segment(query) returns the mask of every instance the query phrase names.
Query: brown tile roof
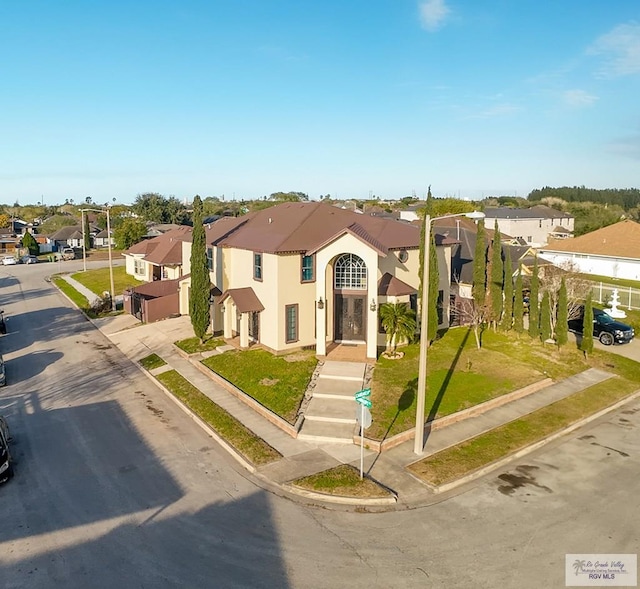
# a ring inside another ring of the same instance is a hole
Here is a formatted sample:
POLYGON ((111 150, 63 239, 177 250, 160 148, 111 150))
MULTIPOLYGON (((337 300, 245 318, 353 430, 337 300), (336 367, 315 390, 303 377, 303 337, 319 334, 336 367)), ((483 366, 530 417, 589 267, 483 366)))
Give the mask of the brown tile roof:
POLYGON ((182 263, 182 242, 187 241, 191 241, 192 233, 192 228, 188 226, 181 226, 177 228, 151 239, 140 242, 127 250, 124 254, 130 254, 143 255, 145 260, 153 264, 160 265, 177 265, 182 263))
POLYGON ((540 251, 551 251, 580 253, 637 259, 640 258, 640 224, 630 220, 625 220, 581 236, 572 238, 551 241, 540 251))
POLYGON ((393 276, 389 273, 385 273, 378 282, 378 296, 398 296, 417 293, 417 289, 405 283, 399 279, 393 276))
MULTIPOLYGON (((229 230, 227 236, 220 237, 217 243, 223 246, 268 253, 305 253, 316 249, 323 244, 330 242, 347 229, 363 238, 374 247, 383 250, 419 247, 420 228, 410 224, 394 220, 355 213, 318 202, 305 203, 286 203, 255 212, 236 219, 237 227, 225 227, 229 230)), ((224 218, 211 225, 213 230, 224 218)))
POLYGON ((253 312, 264 310, 264 307, 251 287, 243 287, 245 288, 227 289, 218 302, 220 304, 228 298, 232 299, 237 308, 240 313, 253 312))

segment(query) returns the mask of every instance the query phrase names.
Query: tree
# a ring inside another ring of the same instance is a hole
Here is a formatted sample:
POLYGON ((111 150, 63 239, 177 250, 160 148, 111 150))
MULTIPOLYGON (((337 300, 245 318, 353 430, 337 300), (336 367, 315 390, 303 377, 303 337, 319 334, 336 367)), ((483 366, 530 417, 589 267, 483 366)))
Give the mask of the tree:
POLYGON ((0 228, 5 228, 9 227, 11 219, 9 215, 5 213, 1 213, 3 214, 0 214, 0 228))
POLYGON ((515 284, 513 304, 513 327, 515 332, 520 334, 524 332, 524 326, 523 321, 524 311, 523 288, 523 283, 521 271, 518 271, 515 284))
POLYGON ((83 237, 84 241, 84 249, 87 251, 91 249, 91 234, 89 230, 89 225, 87 216, 85 213, 81 213, 83 217, 82 225, 84 228, 84 233, 83 237))
POLYGON ((144 222, 139 219, 132 218, 128 218, 123 220, 113 232, 114 239, 116 248, 126 250, 143 239, 147 232, 147 228, 144 222))
POLYGON ((511 258, 508 251, 505 253, 504 272, 504 287, 503 291, 504 299, 504 306, 500 328, 503 330, 509 330, 512 328, 514 307, 514 293, 513 274, 511 262, 511 258))
POLYGON ((503 304, 504 270, 502 256, 501 238, 497 220, 496 218, 492 243, 489 292, 491 319, 495 325, 501 318, 503 304))
POLYGON ((552 335, 551 317, 550 296, 548 292, 545 292, 543 296, 540 311, 540 338, 543 343, 550 339, 552 335))
POLYGON ((209 324, 210 316, 209 300, 211 287, 207 262, 205 229, 202 223, 202 201, 197 194, 193 202, 193 215, 194 223, 192 236, 191 265, 191 283, 189 305, 191 321, 195 336, 199 338, 202 343, 209 324))
POLYGON ((398 341, 412 341, 416 328, 416 321, 414 311, 410 309, 406 303, 382 303, 379 310, 381 323, 386 334, 387 342, 387 353, 392 356, 396 356, 396 350, 398 341))
POLYGON ((429 342, 433 341, 436 337, 439 321, 438 316, 439 277, 437 253, 435 239, 432 228, 430 237, 429 262, 428 307, 428 327, 427 334, 429 342))
POLYGON ((473 264, 472 291, 472 296, 474 301, 477 306, 484 306, 486 294, 486 265, 487 261, 486 256, 486 234, 484 226, 484 221, 482 218, 478 223, 477 227, 475 248, 473 264))
POLYGON ((27 248, 30 255, 36 255, 40 254, 39 245, 36 240, 31 233, 27 232, 23 235, 21 242, 23 248, 27 248))
POLYGON ((558 296, 555 333, 555 337, 558 347, 564 346, 568 341, 568 305, 567 288, 564 276, 561 281, 561 284, 558 296))
POLYGON ((157 193, 144 193, 137 196, 132 208, 133 212, 144 220, 157 223, 170 223, 183 224, 189 220, 189 216, 184 205, 176 198, 172 196, 167 198, 157 193))
POLYGON ((594 318, 591 293, 589 293, 586 300, 584 308, 583 329, 582 339, 580 345, 580 349, 586 356, 593 352, 593 324, 594 318))
POLYGON ((538 261, 536 256, 534 263, 530 286, 529 307, 529 323, 528 332, 530 337, 536 338, 540 335, 539 316, 539 274, 538 261))

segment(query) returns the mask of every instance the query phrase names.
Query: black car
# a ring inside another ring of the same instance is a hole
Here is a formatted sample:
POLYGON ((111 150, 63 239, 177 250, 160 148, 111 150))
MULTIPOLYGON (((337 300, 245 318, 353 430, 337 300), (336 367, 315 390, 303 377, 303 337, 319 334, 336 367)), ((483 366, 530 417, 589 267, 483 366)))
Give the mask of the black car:
POLYGON ((10 436, 8 426, 4 417, 0 416, 0 482, 4 482, 13 476, 13 465, 11 456, 9 450, 9 446, 10 436))
MULTIPOLYGON (((630 342, 634 337, 634 329, 630 326, 616 320, 602 310, 598 309, 593 309, 594 320, 593 327, 593 335, 598 338, 601 343, 605 345, 611 345, 615 343, 621 344, 630 342)), ((579 334, 583 333, 583 326, 584 308, 581 308, 578 315, 567 322, 570 330, 579 334)))

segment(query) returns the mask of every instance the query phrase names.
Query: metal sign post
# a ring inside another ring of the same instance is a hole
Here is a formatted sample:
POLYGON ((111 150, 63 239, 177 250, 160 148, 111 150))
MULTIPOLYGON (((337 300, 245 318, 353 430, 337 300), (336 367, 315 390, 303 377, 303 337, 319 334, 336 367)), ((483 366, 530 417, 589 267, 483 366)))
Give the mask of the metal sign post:
POLYGON ((369 410, 372 406, 370 399, 371 390, 368 388, 357 392, 355 395, 355 400, 360 406, 360 410, 356 412, 356 419, 360 426, 361 445, 360 460, 360 479, 363 480, 364 460, 364 430, 371 426, 372 421, 372 417, 369 410))

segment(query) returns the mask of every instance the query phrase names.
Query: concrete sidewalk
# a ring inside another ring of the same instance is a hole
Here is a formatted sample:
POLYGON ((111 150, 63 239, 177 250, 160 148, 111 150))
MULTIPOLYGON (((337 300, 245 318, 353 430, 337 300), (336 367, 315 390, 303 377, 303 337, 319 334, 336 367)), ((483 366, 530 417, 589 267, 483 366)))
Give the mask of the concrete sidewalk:
MULTIPOLYGON (((185 316, 156 323, 142 325, 133 316, 121 315, 94 321, 95 325, 127 356, 135 363, 152 353, 156 353, 200 390, 282 454, 282 458, 276 462, 257 468, 255 474, 274 485, 280 485, 284 491, 291 492, 288 482, 346 463, 359 467, 360 463, 360 447, 352 444, 293 438, 232 395, 179 353, 172 342, 191 337, 193 333, 189 317, 185 316)), ((434 490, 410 474, 406 466, 429 455, 490 430, 611 377, 611 374, 593 368, 525 397, 488 411, 480 416, 469 418, 428 433, 422 456, 413 452, 413 439, 380 454, 364 450, 364 471, 396 494, 397 508, 427 505, 440 499, 434 490)), ((345 363, 345 378, 353 380, 354 391, 363 385, 361 381, 355 383, 354 374, 362 374, 363 370, 352 363, 345 363)), ((332 362, 327 369, 331 378, 340 378, 340 363, 332 362)), ((356 404, 354 399, 352 411, 355 415, 356 404)))

